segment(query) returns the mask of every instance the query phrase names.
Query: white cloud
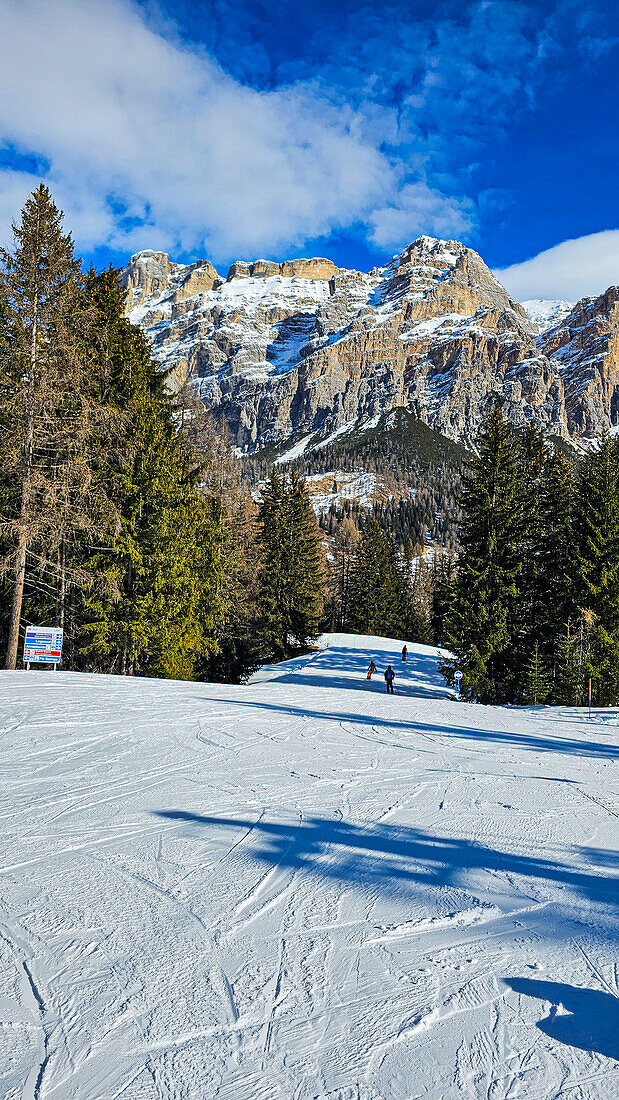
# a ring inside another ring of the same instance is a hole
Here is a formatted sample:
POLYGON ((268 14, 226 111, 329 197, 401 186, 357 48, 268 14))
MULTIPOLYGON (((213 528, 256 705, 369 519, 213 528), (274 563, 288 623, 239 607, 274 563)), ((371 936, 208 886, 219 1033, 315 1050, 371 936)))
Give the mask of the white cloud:
POLYGON ((472 226, 472 204, 466 200, 451 199, 422 182, 403 186, 392 203, 378 207, 370 216, 371 238, 378 247, 397 247, 402 241, 409 242, 427 231, 428 224, 433 226, 433 235, 450 238, 466 235, 472 226))
MULTIPOLYGON (((207 53, 165 38, 145 22, 144 12, 129 0, 0 0, 0 19, 5 47, 0 75, 0 133, 3 143, 49 164, 44 176, 82 249, 105 243, 118 249, 163 248, 174 251, 201 249, 217 259, 289 248, 335 229, 373 219, 377 239, 402 244, 393 234, 407 223, 401 220, 390 235, 382 207, 398 207, 399 172, 380 149, 374 136, 364 136, 361 115, 331 102, 318 85, 307 83, 259 92, 232 79, 207 53)), ((449 200, 436 191, 430 203, 423 189, 419 192, 421 217, 410 211, 410 224, 436 234, 448 223, 449 200)), ((0 215, 15 216, 28 187, 24 172, 0 172, 0 215)))
POLYGON ((619 284, 619 229, 604 231, 563 242, 522 263, 494 271, 497 277, 515 299, 520 301, 537 298, 577 300, 585 296, 596 296, 605 291, 610 285, 619 284))
MULTIPOLYGON (((106 243, 118 248, 146 246, 180 249, 202 248, 223 256, 286 247, 366 216, 378 201, 398 184, 386 157, 355 131, 355 115, 339 110, 306 85, 258 93, 229 77, 206 53, 167 40, 145 23, 143 13, 129 0, 0 0, 0 19, 5 47, 0 75, 0 132, 4 143, 25 154, 36 154, 50 165, 45 177, 82 247, 106 243)), ((16 193, 24 182, 24 173, 1 172, 0 212, 17 213, 16 193)))
MULTIPOLYGON (((461 19, 395 20, 391 10, 362 4, 329 45, 330 62, 316 65, 299 57, 278 87, 260 92, 227 73, 204 48, 185 44, 169 24, 148 22, 149 6, 129 0, 0 0, 0 31, 4 48, 0 77, 0 142, 27 158, 0 171, 0 240, 37 178, 29 166, 33 158, 49 166, 42 172, 81 250, 101 245, 128 252, 147 247, 205 255, 222 265, 234 258, 289 254, 313 238, 351 228, 380 248, 399 249, 420 234, 467 237, 479 215, 476 204, 461 195, 467 186, 450 170, 455 156, 491 139, 517 104, 526 101, 540 65, 540 27, 531 33, 528 4, 505 0, 475 0, 461 19)), ((231 36, 239 31, 230 16, 231 36)))
POLYGON ((26 172, 0 170, 0 246, 7 247, 11 242, 10 223, 15 220, 22 205, 25 195, 34 189, 39 183, 38 177, 26 172))

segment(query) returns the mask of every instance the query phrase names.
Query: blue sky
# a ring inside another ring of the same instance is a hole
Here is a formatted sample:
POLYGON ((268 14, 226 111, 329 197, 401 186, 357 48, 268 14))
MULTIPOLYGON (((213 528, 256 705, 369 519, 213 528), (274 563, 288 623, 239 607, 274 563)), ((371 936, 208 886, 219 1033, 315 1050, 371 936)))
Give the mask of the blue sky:
POLYGON ((181 0, 0 0, 5 49, 0 74, 0 232, 3 240, 26 192, 43 177, 63 207, 79 251, 87 261, 123 263, 138 248, 161 248, 180 261, 208 256, 223 273, 233 259, 322 254, 345 266, 369 269, 422 234, 457 238, 477 249, 517 297, 578 297, 619 281, 619 215, 617 210, 619 65, 619 9, 614 0, 417 0, 413 2, 214 0, 204 3, 181 0))

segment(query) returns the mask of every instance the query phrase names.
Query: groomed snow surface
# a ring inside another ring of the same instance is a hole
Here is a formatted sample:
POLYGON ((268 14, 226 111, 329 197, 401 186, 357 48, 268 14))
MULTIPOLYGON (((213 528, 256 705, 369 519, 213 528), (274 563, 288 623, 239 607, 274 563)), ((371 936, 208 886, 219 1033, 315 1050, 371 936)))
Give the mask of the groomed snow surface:
POLYGON ((314 655, 261 671, 250 685, 238 687, 35 671, 0 674, 0 865, 0 1097, 30 1100, 254 1100, 453 1098, 495 1100, 618 1097, 619 1017, 616 918, 618 712, 535 708, 497 708, 455 703, 437 673, 436 650, 412 645, 403 669, 399 641, 327 634, 314 655), (368 684, 364 673, 372 656, 382 671, 389 660, 397 672, 395 697, 387 696, 380 673, 368 684))

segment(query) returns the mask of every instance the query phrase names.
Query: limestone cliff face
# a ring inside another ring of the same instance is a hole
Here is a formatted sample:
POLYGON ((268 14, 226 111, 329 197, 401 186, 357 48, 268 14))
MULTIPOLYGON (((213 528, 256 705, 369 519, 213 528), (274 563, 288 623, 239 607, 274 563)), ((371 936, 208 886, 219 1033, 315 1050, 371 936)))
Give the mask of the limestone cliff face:
POLYGON ((597 298, 586 298, 579 301, 568 315, 539 339, 544 352, 561 372, 565 391, 566 416, 569 434, 574 438, 588 438, 598 435, 619 423, 619 287, 613 286, 597 298))
POLYGON ((421 237, 385 266, 366 273, 339 269, 327 259, 236 262, 223 280, 209 262, 174 265, 164 253, 144 252, 133 257, 125 272, 128 316, 148 332, 156 355, 179 384, 190 376, 207 405, 228 421, 237 445, 244 452, 287 439, 294 433, 332 432, 354 422, 363 423, 398 405, 411 408, 432 427, 464 443, 473 436, 498 395, 511 421, 520 425, 533 421, 566 438, 590 437, 616 422, 619 415, 619 291, 615 287, 597 300, 583 300, 553 328, 541 334, 522 306, 513 301, 476 253, 457 242, 421 237))

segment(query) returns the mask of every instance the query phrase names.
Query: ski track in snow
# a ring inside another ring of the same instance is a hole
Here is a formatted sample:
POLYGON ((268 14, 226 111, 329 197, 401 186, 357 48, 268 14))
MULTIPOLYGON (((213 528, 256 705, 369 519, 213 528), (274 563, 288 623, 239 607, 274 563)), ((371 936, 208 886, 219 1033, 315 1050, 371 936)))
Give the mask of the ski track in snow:
POLYGON ((615 1098, 619 1095, 619 968, 617 954, 617 879, 619 711, 598 711, 591 720, 571 708, 496 708, 456 703, 438 675, 436 650, 410 644, 406 667, 400 660, 401 641, 325 634, 317 653, 262 670, 244 687, 30 671, 0 674, 0 1100, 410 1100, 531 1100, 615 1098), (389 661, 396 668, 396 696, 386 696, 380 672, 389 661), (381 670, 369 684, 364 673, 372 657, 381 670))

